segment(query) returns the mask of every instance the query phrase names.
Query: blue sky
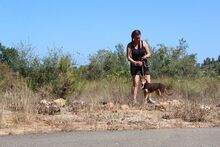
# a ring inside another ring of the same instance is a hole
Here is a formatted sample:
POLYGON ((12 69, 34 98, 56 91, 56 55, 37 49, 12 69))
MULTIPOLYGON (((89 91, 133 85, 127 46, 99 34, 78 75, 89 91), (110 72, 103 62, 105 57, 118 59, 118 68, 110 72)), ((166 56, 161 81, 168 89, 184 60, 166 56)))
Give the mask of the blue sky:
POLYGON ((114 49, 114 46, 119 43, 126 45, 130 40, 131 30, 139 28, 142 32, 142 39, 147 39, 152 46, 162 43, 168 46, 176 46, 180 37, 186 39, 189 45, 188 53, 197 53, 198 61, 202 62, 204 58, 208 56, 217 58, 220 53, 220 1, 218 0, 130 0, 45 0, 0 0, 0 42, 8 47, 15 46, 21 41, 29 43, 33 46, 36 54, 43 56, 47 54, 48 48, 58 48, 62 47, 63 51, 73 54, 79 64, 83 64, 88 63, 88 55, 94 53, 99 49, 106 48, 114 49))

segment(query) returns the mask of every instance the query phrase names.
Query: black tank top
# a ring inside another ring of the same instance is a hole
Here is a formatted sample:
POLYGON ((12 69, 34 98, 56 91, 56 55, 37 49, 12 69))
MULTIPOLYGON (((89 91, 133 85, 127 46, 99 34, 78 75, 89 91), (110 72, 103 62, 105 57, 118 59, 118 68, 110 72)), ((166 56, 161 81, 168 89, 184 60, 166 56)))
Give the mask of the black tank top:
POLYGON ((141 39, 142 47, 139 46, 141 46, 139 42, 138 47, 138 49, 135 49, 134 44, 134 42, 131 42, 131 47, 132 55, 132 59, 135 61, 141 61, 141 59, 145 54, 146 56, 146 51, 143 45, 143 41, 141 39))

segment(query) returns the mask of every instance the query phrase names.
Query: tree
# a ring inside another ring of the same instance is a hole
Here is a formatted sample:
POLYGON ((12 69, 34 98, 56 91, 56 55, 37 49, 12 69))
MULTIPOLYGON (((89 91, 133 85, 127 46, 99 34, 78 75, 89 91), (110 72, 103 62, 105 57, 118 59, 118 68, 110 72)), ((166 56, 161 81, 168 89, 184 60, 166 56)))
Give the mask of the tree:
POLYGON ((32 61, 35 58, 32 53, 32 49, 31 45, 27 45, 21 42, 18 46, 19 47, 8 48, 0 44, 1 59, 1 63, 2 62, 8 65, 13 71, 18 72, 24 77, 27 77, 30 69, 30 65, 32 61))
POLYGON ((0 43, 0 46, 1 58, 0 57, 1 62, 2 62, 9 66, 9 67, 15 71, 16 71, 20 68, 18 67, 19 61, 19 54, 17 49, 15 48, 8 48, 4 46, 0 43))
POLYGON ((211 60, 208 56, 204 61, 204 63, 202 64, 207 65, 211 64, 211 60))
POLYGON ((214 64, 215 63, 215 59, 213 57, 211 60, 211 64, 214 64))
POLYGON ((104 49, 98 50, 96 54, 90 55, 90 59, 89 57, 90 62, 88 66, 87 74, 87 78, 90 79, 97 79, 103 77, 110 76, 108 75, 123 76, 127 76, 129 71, 129 66, 126 55, 125 49, 123 45, 121 44, 119 44, 115 46, 115 51, 104 49))
POLYGON ((125 47, 121 44, 119 44, 115 46, 116 50, 115 53, 117 57, 119 68, 118 70, 126 70, 124 71, 128 70, 129 66, 127 59, 125 47))
POLYGON ((219 76, 220 74, 220 63, 219 61, 216 65, 216 71, 219 76))
POLYGON ((220 62, 220 56, 219 54, 218 59, 217 61, 220 62))
POLYGON ((179 45, 175 48, 171 47, 168 47, 164 45, 160 44, 158 49, 153 48, 152 53, 151 63, 152 71, 152 76, 157 77, 161 76, 180 77, 187 77, 185 76, 191 77, 196 76, 198 71, 198 68, 196 60, 196 54, 187 54, 186 50, 188 46, 188 45, 184 39, 180 39, 179 41, 179 45))

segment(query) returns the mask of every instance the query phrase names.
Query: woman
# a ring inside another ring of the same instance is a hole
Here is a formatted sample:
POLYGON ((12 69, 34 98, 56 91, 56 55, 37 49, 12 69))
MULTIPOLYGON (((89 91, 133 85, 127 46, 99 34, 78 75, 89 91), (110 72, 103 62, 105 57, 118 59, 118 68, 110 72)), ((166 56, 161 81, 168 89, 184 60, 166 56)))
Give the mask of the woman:
MULTIPOLYGON (((132 76, 133 86, 132 90, 133 96, 133 102, 137 104, 137 100, 138 86, 140 80, 140 76, 145 76, 145 77, 149 83, 151 82, 150 75, 149 67, 147 62, 151 55, 150 50, 147 43, 145 41, 141 40, 141 34, 140 30, 134 30, 131 35, 131 41, 127 46, 127 57, 130 62, 130 71, 132 76)), ((150 98, 151 96, 149 95, 148 99, 147 97, 147 102, 150 103, 154 103, 154 101, 150 98)))

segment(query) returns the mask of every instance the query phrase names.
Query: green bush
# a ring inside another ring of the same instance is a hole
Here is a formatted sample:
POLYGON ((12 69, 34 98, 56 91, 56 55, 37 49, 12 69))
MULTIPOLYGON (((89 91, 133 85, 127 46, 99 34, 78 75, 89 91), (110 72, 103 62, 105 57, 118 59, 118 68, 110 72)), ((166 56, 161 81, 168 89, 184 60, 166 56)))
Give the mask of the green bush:
MULTIPOLYGON (((129 69, 129 63, 126 56, 126 51, 123 45, 119 44, 115 46, 115 50, 106 49, 102 49, 89 56, 89 64, 78 67, 75 66, 75 62, 71 55, 67 54, 63 54, 61 50, 51 50, 47 56, 41 58, 33 54, 31 45, 21 43, 18 47, 9 48, 0 44, 0 60, 4 65, 5 67, 9 67, 14 73, 15 75, 20 76, 24 79, 29 87, 35 92, 44 89, 51 97, 74 98, 86 91, 84 89, 89 82, 97 83, 101 81, 105 83, 109 86, 107 90, 112 91, 108 94, 114 94, 117 99, 120 97, 120 91, 124 92, 131 87, 131 77, 129 69)), ((161 44, 156 48, 151 47, 152 55, 150 59, 150 63, 152 79, 156 79, 163 83, 163 82, 167 85, 168 89, 172 89, 176 92, 178 97, 190 99, 207 97, 214 99, 218 97, 219 93, 219 81, 220 65, 219 58, 218 60, 207 58, 201 66, 196 62, 196 54, 188 54, 187 51, 188 46, 185 40, 181 39, 177 47, 168 47, 161 44)), ((3 71, 1 71, 0 78, 0 85, 4 85, 4 76, 3 71)), ((127 92, 124 96, 128 96, 127 92)))
POLYGON ((106 77, 111 75, 120 76, 127 76, 129 73, 129 65, 126 57, 126 53, 125 49, 123 45, 120 44, 116 46, 116 50, 114 51, 104 49, 98 50, 96 54, 90 55, 89 62, 90 60, 90 62, 87 67, 86 78, 90 80, 93 80, 102 78, 106 78, 106 77))
POLYGON ((181 39, 178 46, 174 48, 175 47, 168 47, 162 44, 160 44, 158 49, 154 48, 152 50, 152 56, 150 60, 151 63, 152 75, 155 78, 162 77, 162 76, 178 78, 182 77, 186 78, 197 77, 199 74, 199 67, 196 61, 196 54, 187 54, 186 50, 188 46, 185 40, 181 39))

